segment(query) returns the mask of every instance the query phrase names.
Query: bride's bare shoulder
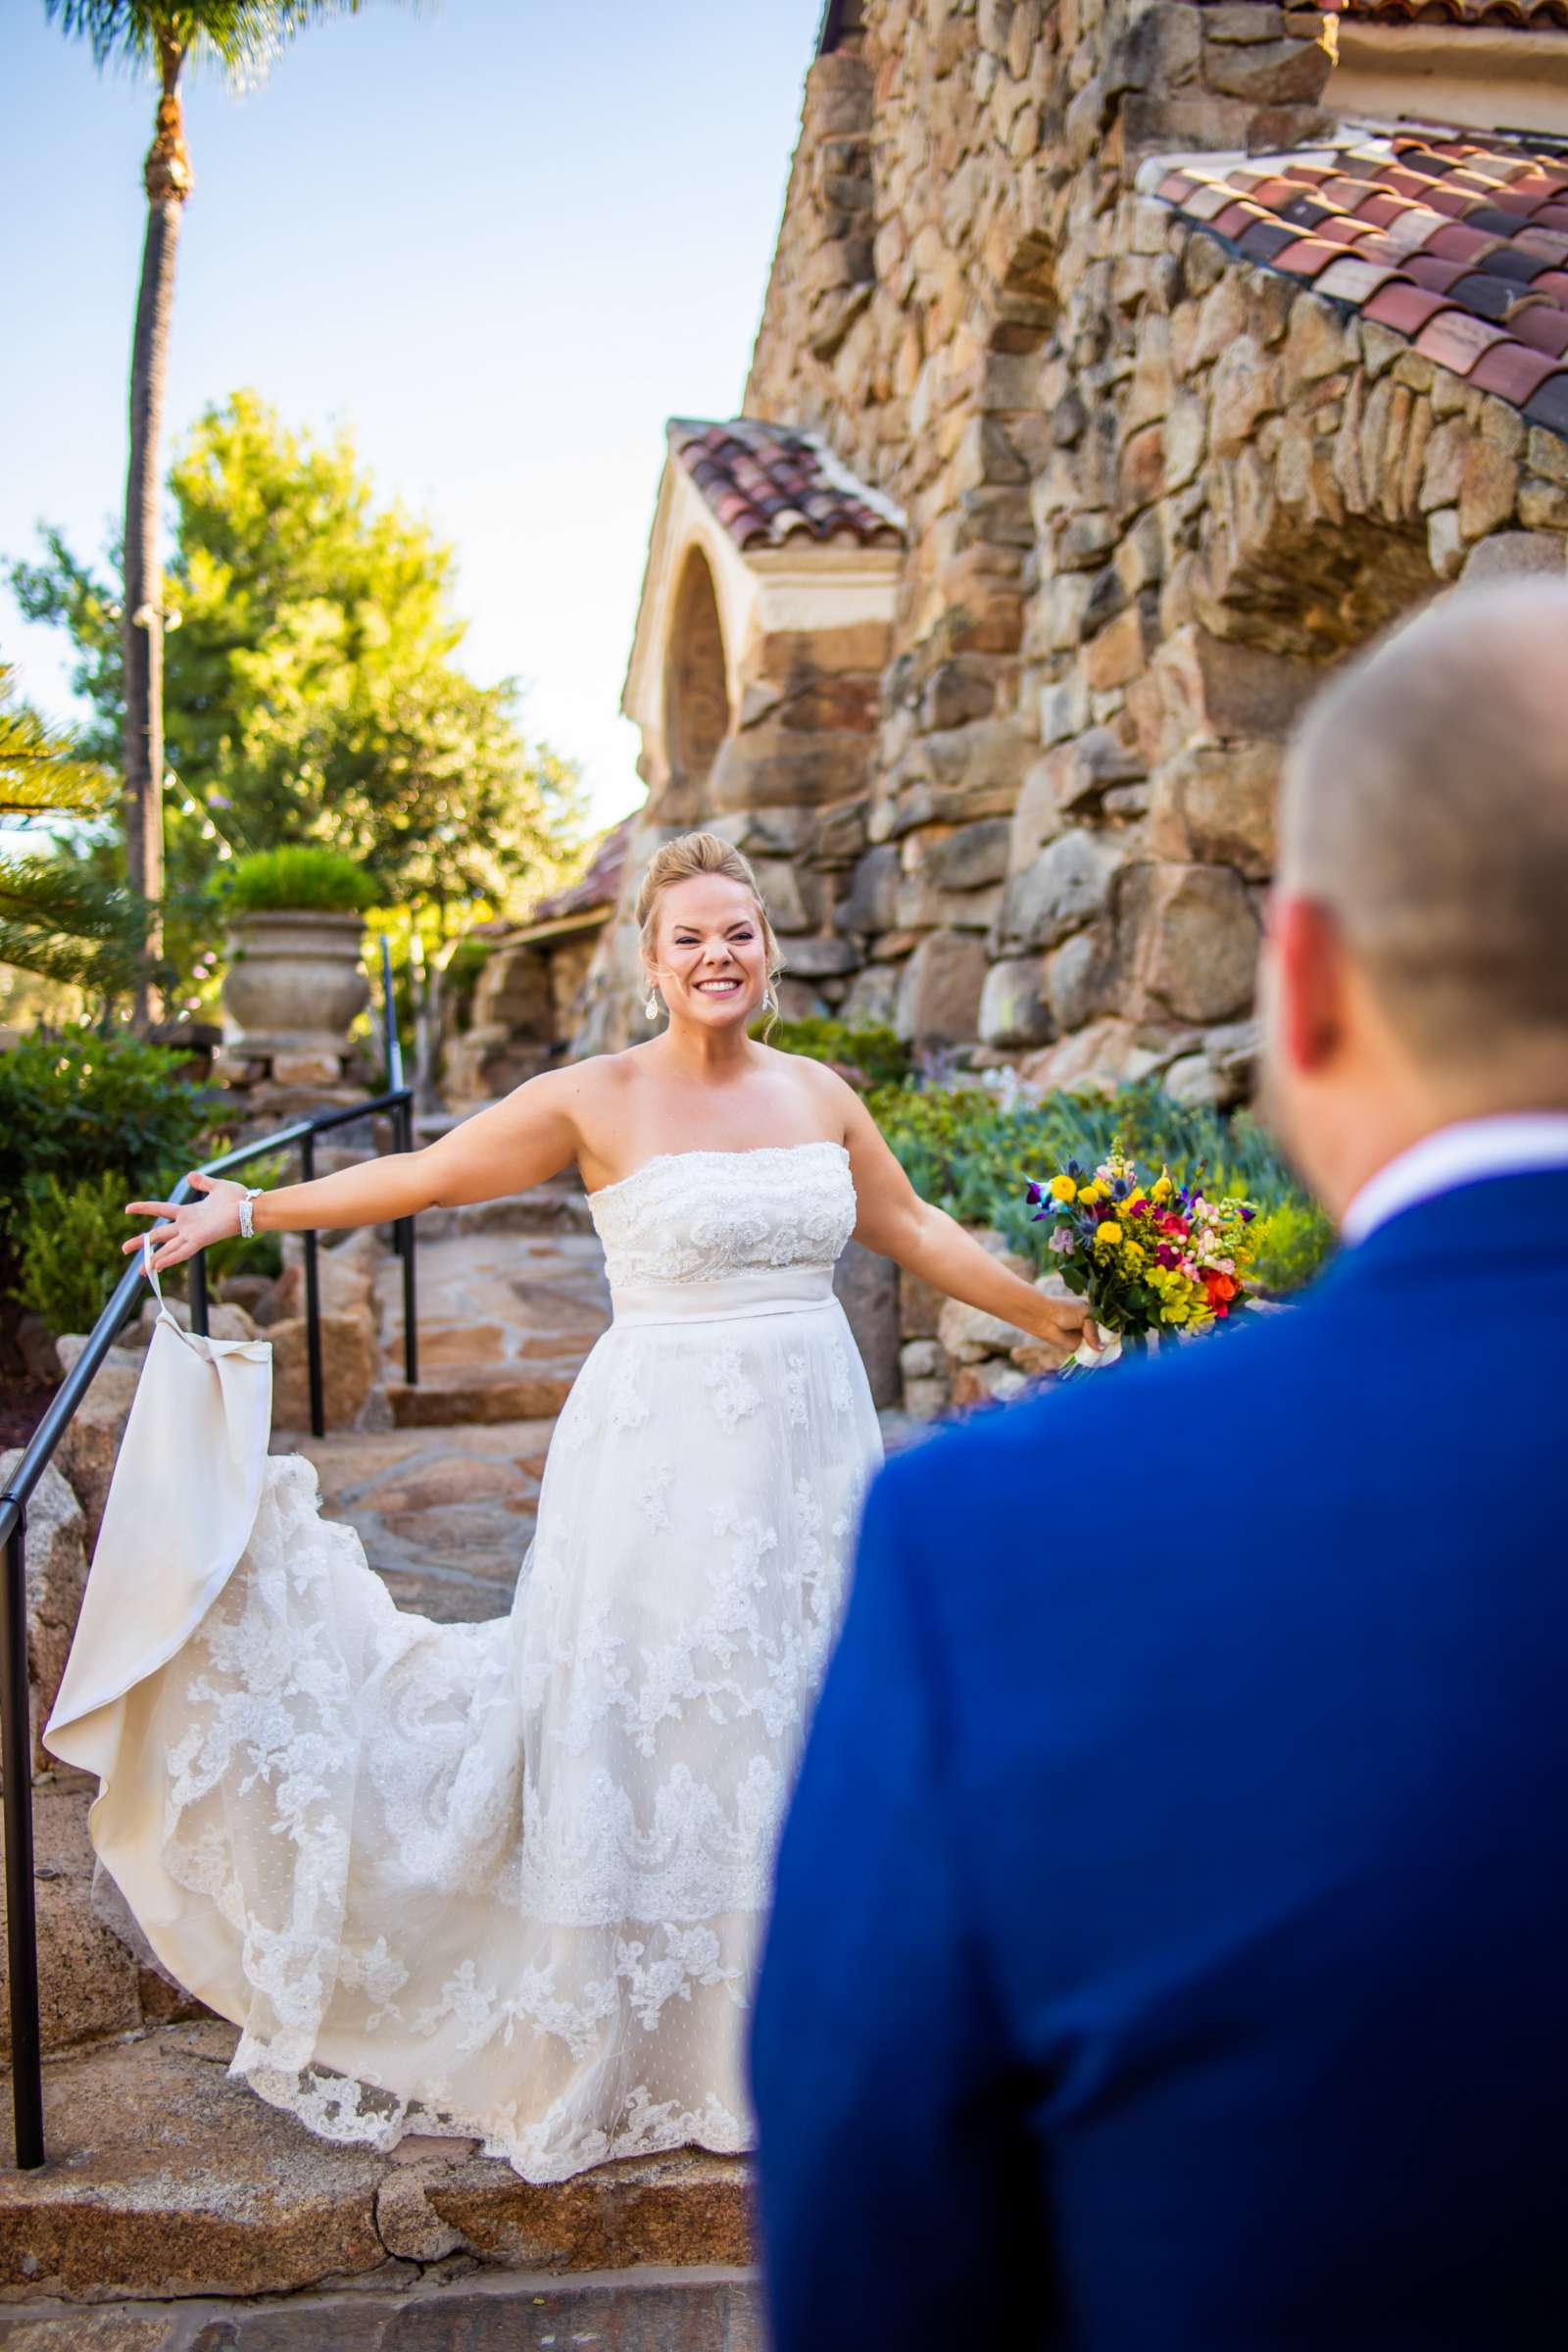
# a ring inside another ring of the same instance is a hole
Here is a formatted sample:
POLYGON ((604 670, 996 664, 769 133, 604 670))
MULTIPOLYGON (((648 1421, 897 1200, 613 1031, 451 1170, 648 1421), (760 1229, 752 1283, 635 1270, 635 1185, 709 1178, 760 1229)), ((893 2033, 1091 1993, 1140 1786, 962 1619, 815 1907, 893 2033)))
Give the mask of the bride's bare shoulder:
POLYGON ((616 1141, 623 1136, 635 1092, 647 1082, 645 1044, 569 1062, 529 1082, 534 1087, 549 1085, 554 1091, 555 1104, 572 1128, 579 1168, 590 1184, 608 1181, 613 1176, 616 1141))
POLYGON ((763 1045, 764 1050, 778 1076, 792 1086, 812 1116, 826 1120, 841 1141, 850 1109, 858 1100, 854 1090, 833 1066, 805 1054, 786 1052, 763 1045))

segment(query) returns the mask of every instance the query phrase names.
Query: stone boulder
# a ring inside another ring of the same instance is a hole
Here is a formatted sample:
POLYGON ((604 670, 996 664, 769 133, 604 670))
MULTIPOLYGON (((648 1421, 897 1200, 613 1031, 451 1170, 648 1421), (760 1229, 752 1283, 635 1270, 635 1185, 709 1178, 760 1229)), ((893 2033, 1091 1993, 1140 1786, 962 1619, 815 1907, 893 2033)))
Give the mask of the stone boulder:
POLYGON ((1118 949, 1125 972, 1121 1008, 1133 1018, 1163 1016, 1194 1022, 1220 1022, 1243 1012, 1251 999, 1259 943, 1259 924, 1248 888, 1234 868, 1199 864, 1140 864, 1121 875, 1116 913, 1118 949))
MULTIPOLYGON (((54 1463, 72 1488, 81 1507, 88 1556, 96 1544, 116 1461, 144 1360, 141 1349, 120 1347, 111 1348, 63 1437, 54 1463)), ((87 1344, 85 1335, 66 1335, 58 1341, 62 1368, 69 1376, 87 1344)))
POLYGON ((935 931, 920 941, 903 968, 896 1004, 895 1026, 901 1038, 925 1043, 962 1043, 974 1037, 988 961, 982 937, 971 932, 935 931))
MULTIPOLYGON (((134 2034, 143 2023, 137 1959, 92 1903, 94 1858, 86 1827, 87 1810, 96 1790, 96 1781, 54 1764, 55 1777, 38 1783, 31 1793, 41 2037, 45 2052, 134 2034)), ((10 2057, 9 1983, 6 1951, 0 1938, 0 2059, 10 2057)), ((84 2144, 73 2131, 68 2143, 74 2153, 84 2144)), ((50 2166, 54 2178, 71 2166, 50 2166)), ((52 2155, 60 2156, 58 2126, 52 2155)), ((13 2340, 0 2322, 0 2339, 13 2340)))
MULTIPOLYGON (((48 1771, 54 1762, 42 1745, 39 1735, 53 1708, 75 1628, 87 1572, 86 1524, 75 1495, 58 1469, 47 1468, 25 1506, 26 1643, 33 1770, 48 1771)), ((21 1448, 0 1454, 0 1492, 4 1489, 22 1459, 21 1448)))
POLYGON ((1093 919, 1102 906, 1122 855, 1115 845, 1082 828, 1062 833, 1049 843, 1033 865, 1009 884, 1001 924, 1004 940, 1020 949, 1053 947, 1093 919))
POLYGON ((1054 1035, 1053 1011, 1041 993, 1041 961, 1037 956, 1004 959, 990 966, 985 979, 979 1009, 979 1036, 985 1045, 1002 1048, 1041 1045, 1054 1035))
MULTIPOLYGON (((334 1312, 323 1310, 320 1316, 324 1409, 327 1428, 339 1430, 359 1424, 379 1385, 380 1369, 376 1320, 370 1307, 361 1306, 334 1312)), ((306 1316, 302 1313, 268 1326, 265 1335, 272 1347, 272 1424, 275 1431, 302 1432, 310 1427, 309 1364, 306 1316)))
POLYGON ((959 1411, 978 1405, 1015 1401, 1029 1387, 1028 1375, 1004 1359, 993 1357, 980 1362, 961 1365, 955 1376, 952 1392, 952 1405, 959 1411))
POLYGON ((901 1394, 900 1357, 899 1274, 893 1262, 851 1240, 838 1261, 833 1284, 864 1364, 873 1401, 878 1408, 898 1402, 901 1394))
POLYGON ((1194 747, 1162 766, 1155 779, 1150 816, 1151 843, 1158 855, 1179 862, 1207 862, 1231 865, 1250 880, 1265 880, 1274 872, 1280 752, 1274 744, 1194 747))

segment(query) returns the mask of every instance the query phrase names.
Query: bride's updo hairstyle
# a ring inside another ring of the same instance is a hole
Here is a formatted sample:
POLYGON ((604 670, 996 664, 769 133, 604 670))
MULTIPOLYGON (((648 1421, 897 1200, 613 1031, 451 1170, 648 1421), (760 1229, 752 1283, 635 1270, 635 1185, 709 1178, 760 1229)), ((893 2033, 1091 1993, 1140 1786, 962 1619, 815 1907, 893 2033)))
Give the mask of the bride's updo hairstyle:
POLYGON ((661 847, 650 861, 641 881, 634 907, 644 971, 652 979, 660 899, 670 885, 703 875, 719 874, 742 885, 756 901, 767 961, 767 981, 765 1036, 778 1014, 774 985, 783 967, 782 956, 751 864, 739 850, 712 832, 699 831, 679 836, 661 847))

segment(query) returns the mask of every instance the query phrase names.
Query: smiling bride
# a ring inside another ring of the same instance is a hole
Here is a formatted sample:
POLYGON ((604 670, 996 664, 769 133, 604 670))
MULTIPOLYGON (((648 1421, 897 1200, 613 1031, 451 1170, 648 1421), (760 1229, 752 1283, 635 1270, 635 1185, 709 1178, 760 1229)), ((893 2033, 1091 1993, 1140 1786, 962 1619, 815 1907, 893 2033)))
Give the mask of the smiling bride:
MULTIPOLYGON (((752 1039, 782 960, 748 861, 715 835, 694 832, 657 852, 636 902, 651 1010, 662 996, 668 1025, 648 1043, 540 1075, 428 1147, 261 1195, 198 1176, 192 1203, 142 1202, 157 1270, 235 1233, 352 1227, 517 1192, 576 1163, 605 1250, 614 1311, 560 1414, 511 1615, 484 1625, 439 1624, 396 1609, 350 1529, 320 1520, 311 1464, 266 1454, 265 1406, 191 1456, 196 1431, 130 1423, 50 1744, 100 1774, 94 1843, 166 1969, 242 2030, 231 2070, 324 2137, 387 2147, 408 2132, 472 2136, 532 2181, 690 2142, 728 2152, 750 2145, 742 2030, 783 1802, 837 1622, 859 1502, 882 1449, 877 1415, 831 1276, 851 1234, 945 1293, 1069 1348, 1083 1320, 1003 1267, 945 1212, 917 1198, 855 1092, 828 1068, 752 1039), (159 1595, 176 1554, 193 1562, 177 1602, 159 1595)), ((171 1357, 228 1378, 222 1348, 169 1328, 171 1357)))

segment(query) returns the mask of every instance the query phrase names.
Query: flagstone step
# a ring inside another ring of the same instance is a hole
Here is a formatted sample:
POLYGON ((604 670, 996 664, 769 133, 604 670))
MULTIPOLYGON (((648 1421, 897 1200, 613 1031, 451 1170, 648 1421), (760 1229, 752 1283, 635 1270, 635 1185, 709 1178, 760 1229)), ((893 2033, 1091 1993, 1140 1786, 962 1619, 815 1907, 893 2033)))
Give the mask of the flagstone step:
POLYGON ((636 2270, 640 2265, 745 2267, 751 2260, 748 2170, 743 2160, 691 2151, 608 2165, 559 2184, 533 2185, 466 2142, 410 2138, 390 2155, 325 2144, 225 2073, 237 2034, 217 2020, 173 2025, 50 2060, 43 2073, 48 2165, 36 2172, 0 2171, 0 2340, 11 2341, 3 2306, 41 2298, 87 2305, 143 2298, 282 2295, 327 2286, 400 2287, 421 2278, 457 2279, 484 2270, 564 2273, 636 2270))
POLYGON ((542 2272, 488 2275, 448 2282, 420 2280, 392 2293, 363 2288, 260 2299, 117 2303, 91 2311, 47 2300, 16 2307, 6 2315, 4 2340, 11 2352, 319 2352, 328 2344, 340 2352, 548 2352, 549 2347, 589 2346, 604 2352, 766 2352, 759 2283, 751 2273, 703 2265, 686 2271, 651 2266, 641 2271, 596 2274, 565 2279, 542 2272))
MULTIPOLYGON (((62 1768, 35 1780, 33 1789, 34 1888, 39 1961, 41 2041, 50 2052, 140 2030, 143 2024, 207 2014, 151 1967, 144 1967, 92 1906, 94 1861, 86 1827, 87 1811, 97 1788, 93 1778, 62 1768)), ((8 1954, 0 1937, 0 2062, 10 2056, 8 1954)), ((7 2123, 0 2113, 0 2146, 5 2145, 7 2123)))
POLYGON ((386 1381, 386 1394, 395 1429, 435 1428, 550 1418, 560 1413, 579 1367, 574 1362, 546 1370, 508 1366, 480 1369, 437 1368, 412 1386, 399 1378, 386 1381))

